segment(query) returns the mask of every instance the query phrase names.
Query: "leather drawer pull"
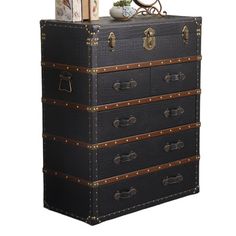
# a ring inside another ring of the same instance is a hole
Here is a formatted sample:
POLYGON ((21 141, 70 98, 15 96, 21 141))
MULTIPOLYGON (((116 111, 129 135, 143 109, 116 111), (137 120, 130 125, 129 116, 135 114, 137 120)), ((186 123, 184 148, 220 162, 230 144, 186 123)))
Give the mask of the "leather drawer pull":
POLYGON ((114 199, 116 200, 127 199, 131 198, 135 195, 137 194, 137 190, 134 188, 130 188, 130 190, 126 191, 117 191, 114 195, 114 199))
POLYGON ((72 84, 71 79, 72 81, 72 75, 69 73, 63 73, 59 75, 60 80, 59 85, 59 86, 58 90, 61 91, 67 92, 70 93, 72 92, 72 84))
POLYGON ((135 80, 131 80, 128 82, 118 82, 114 83, 113 88, 115 90, 119 92, 120 91, 129 90, 137 87, 137 82, 135 80))
POLYGON ((132 116, 128 118, 125 118, 117 119, 113 122, 113 126, 117 128, 127 127, 132 125, 136 123, 137 119, 133 116, 132 116))
POLYGON ((118 155, 114 158, 113 162, 118 165, 125 162, 129 162, 135 160, 137 158, 137 154, 134 152, 132 151, 128 154, 118 155))
POLYGON ((182 182, 184 178, 183 177, 181 174, 177 174, 177 175, 173 177, 168 177, 167 175, 167 177, 163 179, 162 184, 165 186, 176 184, 178 184, 182 182))
POLYGON ((164 147, 164 151, 167 152, 173 151, 180 150, 184 148, 184 141, 183 143, 180 139, 178 142, 174 143, 167 143, 164 147))
POLYGON ((181 72, 177 74, 170 74, 170 73, 165 76, 164 81, 167 83, 178 81, 182 81, 186 79, 186 76, 181 72))
POLYGON ((171 117, 175 117, 180 116, 184 114, 184 109, 181 107, 179 107, 175 109, 168 109, 164 112, 164 116, 167 118, 171 117))

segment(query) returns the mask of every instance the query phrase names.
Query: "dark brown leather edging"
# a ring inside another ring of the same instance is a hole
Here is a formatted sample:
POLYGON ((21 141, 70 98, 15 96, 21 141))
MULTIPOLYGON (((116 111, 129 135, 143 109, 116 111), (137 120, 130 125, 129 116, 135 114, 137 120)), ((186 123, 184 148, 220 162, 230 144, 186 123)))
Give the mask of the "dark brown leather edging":
POLYGON ((194 156, 186 158, 180 160, 164 164, 154 166, 136 171, 131 172, 121 175, 108 178, 92 182, 74 176, 68 175, 67 174, 55 171, 46 169, 44 168, 43 170, 44 174, 62 178, 69 181, 73 182, 90 187, 96 187, 114 183, 124 180, 130 179, 131 178, 153 173, 157 172, 177 166, 178 166, 190 163, 196 161, 197 161, 201 158, 198 156, 194 156))
POLYGON ((198 55, 197 56, 193 56, 176 58, 167 59, 157 60, 146 62, 133 63, 120 65, 109 66, 94 68, 88 68, 79 66, 63 64, 48 62, 45 61, 41 63, 42 67, 49 68, 51 68, 63 70, 74 72, 78 72, 90 74, 95 74, 111 72, 118 71, 135 69, 151 67, 166 65, 176 64, 190 62, 196 61, 200 61, 202 58, 202 56, 198 55))
POLYGON ((190 123, 192 124, 188 124, 176 127, 166 129, 138 135, 128 137, 110 141, 94 144, 90 144, 76 140, 74 140, 67 138, 62 137, 53 135, 54 134, 46 134, 48 133, 43 134, 43 138, 49 140, 53 141, 62 142, 66 144, 74 145, 74 146, 87 148, 93 150, 95 150, 101 148, 106 148, 118 145, 137 141, 144 140, 152 138, 175 133, 180 132, 191 129, 198 128, 199 128, 201 124, 199 123, 190 123))
POLYGON ((84 110, 90 112, 96 112, 115 109, 137 105, 139 105, 156 102, 173 99, 178 98, 186 97, 189 96, 200 95, 202 90, 198 89, 194 89, 196 90, 191 90, 180 92, 170 94, 166 94, 162 95, 149 97, 138 99, 129 100, 120 102, 107 104, 103 105, 93 106, 87 106, 82 104, 66 102, 67 101, 53 99, 49 98, 42 98, 42 102, 46 104, 60 106, 71 109, 82 110, 84 110))

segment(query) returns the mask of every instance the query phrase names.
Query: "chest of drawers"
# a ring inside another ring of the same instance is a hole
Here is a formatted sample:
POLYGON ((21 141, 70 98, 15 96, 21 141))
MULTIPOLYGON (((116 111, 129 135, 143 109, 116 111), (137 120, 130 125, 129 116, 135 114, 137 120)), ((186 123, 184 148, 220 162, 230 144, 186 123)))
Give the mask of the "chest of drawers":
POLYGON ((41 20, 43 111, 44 175, 44 204, 47 208, 81 220, 93 225, 106 220, 181 197, 199 192, 199 164, 200 92, 201 30, 201 17, 166 16, 162 18, 150 17, 138 17, 128 22, 117 22, 105 17, 91 23, 68 23, 50 20, 41 20))

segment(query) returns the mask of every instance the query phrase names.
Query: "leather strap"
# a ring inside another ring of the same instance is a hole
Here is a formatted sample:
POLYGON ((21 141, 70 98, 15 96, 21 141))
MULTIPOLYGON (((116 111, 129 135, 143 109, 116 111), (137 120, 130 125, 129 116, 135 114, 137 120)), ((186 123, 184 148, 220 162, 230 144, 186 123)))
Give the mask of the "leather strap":
POLYGON ((90 187, 96 187, 114 183, 136 177, 157 172, 177 166, 178 166, 190 163, 196 161, 197 161, 201 158, 198 156, 193 156, 191 157, 185 158, 180 160, 164 164, 158 165, 151 167, 132 172, 127 173, 122 175, 112 177, 104 179, 91 182, 92 181, 85 180, 78 177, 73 176, 65 174, 65 173, 55 171, 44 168, 43 171, 45 175, 51 175, 49 176, 59 177, 66 180, 83 185, 90 187))
POLYGON ((176 58, 172 58, 168 59, 157 60, 146 62, 133 63, 120 65, 109 66, 94 68, 90 68, 72 65, 62 64, 50 62, 45 61, 41 63, 42 67, 48 68, 52 68, 62 70, 74 72, 78 72, 90 74, 97 74, 110 72, 127 70, 152 67, 167 65, 183 63, 189 62, 200 61, 202 58, 202 56, 198 55, 194 56, 176 58))
POLYGON ((71 139, 59 136, 56 136, 52 134, 45 133, 43 136, 44 139, 53 141, 57 142, 61 142, 65 144, 69 144, 72 145, 79 147, 87 148, 93 150, 99 149, 102 148, 106 148, 118 145, 137 141, 144 140, 152 138, 170 134, 192 129, 199 128, 201 124, 199 123, 192 123, 190 124, 184 125, 166 129, 138 135, 123 138, 104 142, 95 144, 90 144, 76 140, 71 139))

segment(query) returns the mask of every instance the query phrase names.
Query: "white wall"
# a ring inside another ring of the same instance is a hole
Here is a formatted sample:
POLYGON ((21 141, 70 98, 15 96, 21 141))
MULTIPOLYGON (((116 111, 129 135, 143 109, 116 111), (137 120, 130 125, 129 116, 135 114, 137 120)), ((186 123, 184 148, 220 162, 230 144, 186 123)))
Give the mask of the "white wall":
MULTIPOLYGON (((169 14, 203 16, 202 86, 203 90, 201 116, 202 123, 201 136, 201 194, 193 196, 145 210, 110 221, 94 227, 90 227, 83 223, 47 210, 42 207, 42 152, 41 101, 40 39, 39 24, 40 18, 54 18, 54 0, 43 0, 37 1, 24 0, 20 1, 1 1, 0 26, 0 113, 0 178, 0 214, 1 218, 0 235, 46 235, 69 236, 78 235, 115 236, 140 234, 145 235, 189 235, 193 236, 206 235, 235 235, 235 219, 236 203, 235 182, 236 176, 235 172, 236 158, 235 150, 236 142, 235 101, 236 61, 235 14, 234 1, 212 1, 200 0, 196 1, 182 0, 162 0, 164 8, 169 14)), ((107 15, 113 1, 100 0, 100 9, 101 15, 107 15)))

